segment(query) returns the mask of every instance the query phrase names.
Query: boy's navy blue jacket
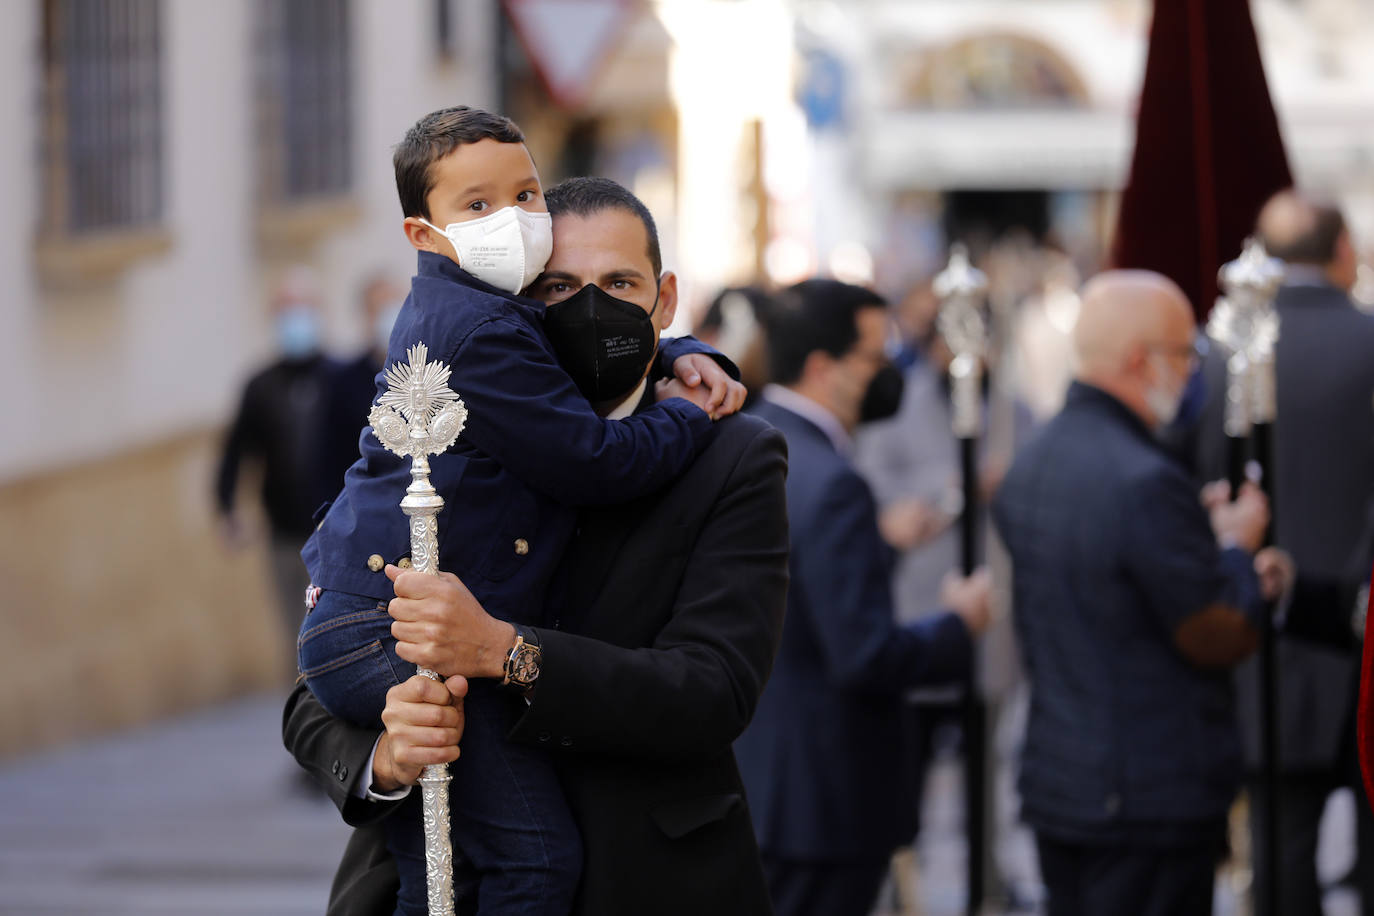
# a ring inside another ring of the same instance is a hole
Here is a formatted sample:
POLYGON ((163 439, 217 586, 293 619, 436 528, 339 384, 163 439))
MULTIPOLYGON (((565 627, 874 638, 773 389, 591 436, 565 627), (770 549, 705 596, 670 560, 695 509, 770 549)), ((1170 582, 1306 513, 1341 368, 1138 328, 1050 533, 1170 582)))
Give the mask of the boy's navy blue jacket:
MULTIPOLYGON (((466 273, 445 256, 421 251, 413 286, 392 330, 386 365, 405 360, 405 350, 419 341, 429 346, 429 359, 442 361, 452 369, 449 383, 467 405, 467 422, 454 448, 431 459, 431 481, 446 503, 439 516, 439 569, 457 574, 493 615, 526 622, 539 622, 546 584, 574 530, 577 507, 623 502, 656 490, 677 476, 709 441, 715 428, 706 413, 684 399, 671 398, 624 420, 601 420, 557 361, 542 326, 543 303, 506 294, 466 273)), ((394 595, 390 581, 368 562, 375 554, 390 564, 410 554, 409 526, 398 505, 410 481, 409 463, 386 451, 367 428, 360 439, 361 457, 346 473, 343 488, 301 553, 314 585, 382 600, 394 595)), ((695 340, 663 341, 663 363, 692 352, 713 352, 695 340)))

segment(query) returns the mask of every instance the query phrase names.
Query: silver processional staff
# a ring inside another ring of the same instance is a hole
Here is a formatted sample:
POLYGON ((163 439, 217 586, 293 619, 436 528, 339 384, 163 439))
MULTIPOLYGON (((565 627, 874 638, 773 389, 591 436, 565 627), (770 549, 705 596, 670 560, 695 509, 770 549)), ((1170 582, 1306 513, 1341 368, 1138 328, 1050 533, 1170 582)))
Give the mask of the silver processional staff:
MULTIPOLYGON (((384 371, 388 389, 373 407, 368 418, 375 436, 388 450, 401 457, 410 457, 412 480, 399 507, 409 519, 412 564, 415 571, 437 576, 438 535, 437 515, 445 503, 429 481, 429 457, 446 451, 458 439, 468 412, 458 394, 448 387, 451 369, 440 361, 427 361, 427 345, 418 342, 407 351, 408 364, 396 363, 384 371)), ((421 776, 429 914, 433 916, 452 916, 454 909, 452 882, 452 850, 449 826, 448 770, 445 764, 425 766, 421 776)), ((437 672, 419 667, 419 674, 439 681, 437 672)))

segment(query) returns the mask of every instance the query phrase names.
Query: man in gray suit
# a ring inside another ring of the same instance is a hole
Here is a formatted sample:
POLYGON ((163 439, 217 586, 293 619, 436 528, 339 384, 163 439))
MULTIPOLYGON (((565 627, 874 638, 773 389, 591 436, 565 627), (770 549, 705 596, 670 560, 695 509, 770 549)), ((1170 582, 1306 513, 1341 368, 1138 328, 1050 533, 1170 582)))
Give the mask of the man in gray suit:
MULTIPOLYGON (((1340 210, 1294 191, 1284 191, 1272 198, 1261 211, 1257 229, 1269 252, 1287 263, 1287 276, 1275 302, 1282 323, 1276 353, 1277 417, 1274 428, 1274 497, 1275 543, 1289 552, 1297 563, 1298 579, 1281 625, 1278 650, 1280 913, 1291 916, 1321 913, 1321 895, 1314 862, 1319 822, 1329 793, 1346 785, 1356 791, 1359 835, 1355 877, 1365 914, 1374 914, 1374 822, 1358 774, 1354 726, 1360 642, 1352 628, 1349 574, 1366 517, 1374 503, 1374 318, 1355 310, 1347 292, 1355 280, 1357 259, 1340 210)), ((1197 457, 1200 479, 1224 477, 1227 455, 1222 420, 1226 391, 1225 354, 1215 347, 1207 362, 1208 403, 1199 426, 1197 457)), ((1257 675, 1253 661, 1240 675, 1242 725, 1250 769, 1258 769, 1257 675)), ((1254 833, 1258 839, 1267 815, 1260 792, 1251 794, 1254 833)), ((1264 843, 1255 842, 1257 886, 1262 886, 1264 843)), ((1257 916, 1266 916, 1265 901, 1259 900, 1257 916)))

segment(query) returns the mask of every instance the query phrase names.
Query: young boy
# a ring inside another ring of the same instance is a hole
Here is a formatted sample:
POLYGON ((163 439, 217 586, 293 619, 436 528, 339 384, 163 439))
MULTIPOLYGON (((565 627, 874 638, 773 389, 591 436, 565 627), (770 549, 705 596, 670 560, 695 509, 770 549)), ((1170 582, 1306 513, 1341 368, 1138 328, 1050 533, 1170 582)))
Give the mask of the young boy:
MULTIPOLYGON (((438 111, 419 120, 397 148, 394 161, 407 238, 419 250, 417 275, 391 335, 386 365, 405 361, 405 350, 419 341, 452 370, 450 384, 467 404, 468 420, 455 448, 431 459, 431 481, 447 504, 440 520, 439 568, 458 574, 487 610, 516 624, 541 622, 548 579, 572 533, 577 506, 622 502, 656 490, 681 472, 712 436, 711 416, 690 401, 673 397, 622 421, 602 420, 557 361, 543 325, 544 305, 518 295, 542 270, 551 250, 551 224, 536 171, 517 126, 504 117, 463 107, 438 111)), ((316 589, 298 641, 300 668, 316 697, 335 715, 378 728, 387 690, 415 670, 396 655, 385 604, 393 595, 385 564, 406 565, 410 548, 408 521, 398 507, 410 479, 408 464, 386 451, 367 429, 361 439, 362 458, 346 473, 344 487, 302 553, 316 589)), ((580 841, 547 758, 502 740, 523 697, 490 681, 474 681, 465 704, 466 731, 450 789, 456 897, 477 901, 481 913, 520 914, 567 913, 581 865, 580 841)), ((400 813, 387 819, 389 844, 401 872, 400 913, 427 912, 423 842, 418 792, 400 813)), ((650 362, 654 336, 630 332, 596 354, 597 360, 650 362)), ((704 351, 695 341, 678 342, 661 359, 704 351)), ((514 652, 506 670, 519 681, 514 652)))

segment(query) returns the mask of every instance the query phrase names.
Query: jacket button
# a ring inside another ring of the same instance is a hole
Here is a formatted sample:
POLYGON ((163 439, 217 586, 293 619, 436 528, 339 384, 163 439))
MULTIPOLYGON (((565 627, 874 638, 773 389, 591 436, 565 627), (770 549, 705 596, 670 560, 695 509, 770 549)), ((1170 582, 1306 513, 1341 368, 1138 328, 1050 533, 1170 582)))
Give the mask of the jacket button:
POLYGON ((413 567, 413 563, 410 557, 402 557, 397 562, 397 566, 403 569, 410 569, 413 567))
POLYGON ((370 571, 375 572, 382 571, 385 565, 385 562, 382 556, 378 554, 372 554, 367 561, 367 565, 370 571))
POLYGON ((539 734, 538 739, 541 742, 547 742, 552 738, 549 732, 544 732, 539 734))
POLYGON ((345 764, 339 768, 338 777, 341 782, 345 781, 348 775, 348 768, 345 764))
POLYGON ((560 742, 561 746, 566 748, 573 746, 573 740, 569 736, 564 736, 560 742))
POLYGON ((340 766, 340 762, 336 759, 332 764, 331 770, 332 774, 337 775, 339 771, 340 766))
POLYGON ((530 548, 527 540, 523 538, 517 538, 514 543, 514 549, 516 554, 522 556, 528 554, 530 548))

